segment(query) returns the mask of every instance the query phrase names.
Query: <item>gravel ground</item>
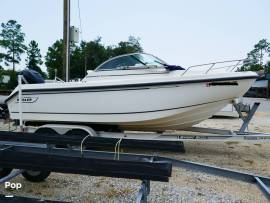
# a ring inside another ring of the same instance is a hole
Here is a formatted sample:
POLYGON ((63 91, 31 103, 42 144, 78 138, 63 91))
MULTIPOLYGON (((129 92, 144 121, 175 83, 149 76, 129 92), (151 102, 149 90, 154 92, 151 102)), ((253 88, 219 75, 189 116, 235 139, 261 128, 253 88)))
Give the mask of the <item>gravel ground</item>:
MULTIPOLYGON (((0 191, 1 194, 8 194, 47 199, 77 202, 134 202, 138 190, 141 182, 136 180, 84 176, 78 175, 66 175, 57 173, 53 173, 47 180, 41 183, 31 183, 19 176, 11 181, 22 183, 23 188, 18 191, 6 190, 1 184, 0 191)), ((149 197, 149 202, 229 202, 241 203, 248 202, 269 202, 258 188, 254 185, 242 182, 198 172, 182 169, 173 169, 173 173, 169 183, 151 182, 151 191, 149 197)), ((270 176, 270 143, 266 143, 260 142, 256 143, 240 142, 191 142, 185 142, 186 153, 157 152, 151 151, 135 151, 141 153, 157 153, 164 156, 169 156, 174 158, 200 162, 218 166, 256 173, 261 175, 270 176)), ((216 118, 207 120, 197 125, 203 127, 212 127, 236 130, 241 125, 241 121, 237 119, 218 119, 216 118)), ((270 132, 270 114, 257 112, 250 125, 250 130, 262 132, 270 132)))
MULTIPOLYGON (((110 178, 73 175, 66 175, 54 173, 44 182, 38 184, 26 182, 22 177, 15 178, 14 182, 20 182, 23 184, 23 188, 19 192, 9 191, 2 191, 6 194, 20 195, 30 197, 34 197, 57 200, 77 202, 135 202, 135 197, 141 182, 134 180, 130 180, 110 178)), ((177 169, 173 171, 173 176, 169 183, 151 182, 151 190, 149 198, 149 202, 229 202, 268 202, 257 187, 246 183, 230 180, 201 173, 196 173, 181 169, 177 169)))

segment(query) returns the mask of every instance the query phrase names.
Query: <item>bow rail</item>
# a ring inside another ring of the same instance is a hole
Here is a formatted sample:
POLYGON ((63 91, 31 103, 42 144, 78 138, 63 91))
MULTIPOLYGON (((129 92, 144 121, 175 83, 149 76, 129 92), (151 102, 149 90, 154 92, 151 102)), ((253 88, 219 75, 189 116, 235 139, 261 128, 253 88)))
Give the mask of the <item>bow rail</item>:
POLYGON ((231 60, 216 62, 209 63, 196 65, 190 66, 182 73, 182 77, 184 75, 192 69, 199 67, 203 67, 203 66, 207 67, 205 71, 205 74, 207 74, 211 71, 219 69, 224 69, 229 72, 231 72, 235 70, 235 69, 240 67, 240 66, 244 64, 244 61, 247 59, 240 59, 238 60, 231 60), (218 67, 217 66, 217 65, 222 65, 218 67), (226 64, 230 64, 231 65, 226 65, 226 64))

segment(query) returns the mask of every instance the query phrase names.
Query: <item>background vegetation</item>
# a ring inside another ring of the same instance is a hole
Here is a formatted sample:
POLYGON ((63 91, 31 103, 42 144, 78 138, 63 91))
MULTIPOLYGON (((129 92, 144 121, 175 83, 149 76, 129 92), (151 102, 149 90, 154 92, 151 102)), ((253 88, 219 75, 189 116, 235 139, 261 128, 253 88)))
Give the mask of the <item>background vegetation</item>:
MULTIPOLYGON (((3 75, 9 75, 11 78, 9 84, 3 86, 3 83, 0 88, 13 89, 17 84, 16 74, 17 75, 16 65, 21 63, 21 55, 26 54, 25 66, 19 68, 21 69, 26 68, 35 70, 41 74, 45 79, 54 79, 56 73, 59 78, 62 78, 63 58, 63 39, 56 40, 48 49, 43 62, 38 44, 39 43, 32 39, 28 45, 25 44, 25 35, 22 30, 22 26, 14 20, 10 20, 6 23, 2 23, 0 33, 0 46, 4 51, 0 52, 0 80, 3 75), (47 70, 43 72, 41 66, 44 62, 47 70), (10 65, 13 68, 10 70, 10 65)), ((128 40, 119 42, 117 45, 111 46, 106 46, 101 43, 101 37, 89 42, 83 41, 78 45, 76 44, 71 44, 71 53, 70 76, 71 79, 82 78, 86 75, 86 71, 94 69, 100 64, 109 58, 121 54, 137 52, 142 52, 143 50, 139 42, 139 39, 132 36, 130 36, 128 40)))
MULTIPOLYGON (((0 88, 11 89, 16 86, 16 76, 17 74, 16 65, 21 63, 21 55, 26 54, 25 66, 19 69, 26 68, 35 70, 42 74, 46 79, 54 79, 56 73, 60 79, 63 75, 62 71, 63 63, 63 39, 56 40, 48 49, 43 62, 38 44, 39 43, 32 39, 28 45, 25 44, 25 34, 22 30, 22 26, 14 20, 10 20, 7 22, 1 24, 0 37, 0 80, 3 75, 9 75, 11 78, 10 82, 4 86, 0 86, 0 88), (47 70, 42 72, 41 66, 44 62, 47 70)), ((86 70, 92 70, 107 59, 121 54, 137 52, 142 52, 143 50, 138 38, 130 36, 128 40, 119 42, 117 45, 105 46, 101 41, 101 37, 89 42, 83 41, 79 44, 71 44, 71 54, 70 75, 71 79, 82 78, 86 75, 86 70)), ((269 59, 270 55, 270 43, 265 39, 260 40, 248 54, 243 66, 241 67, 240 71, 249 71, 247 70, 270 72, 270 63, 269 59)))

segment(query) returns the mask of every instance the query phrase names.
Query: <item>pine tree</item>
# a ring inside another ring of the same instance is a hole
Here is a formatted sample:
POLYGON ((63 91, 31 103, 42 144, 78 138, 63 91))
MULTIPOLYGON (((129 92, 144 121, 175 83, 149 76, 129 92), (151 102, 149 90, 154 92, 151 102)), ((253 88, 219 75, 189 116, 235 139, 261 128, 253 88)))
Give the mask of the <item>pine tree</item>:
POLYGON ((244 59, 244 63, 240 70, 245 71, 249 70, 252 71, 259 71, 265 69, 265 74, 268 70, 267 60, 268 62, 270 55, 270 43, 266 40, 268 39, 263 39, 258 42, 258 43, 254 45, 254 49, 250 51, 247 55, 247 57, 245 61, 244 59))
POLYGON ((29 44, 27 49, 27 53, 26 64, 27 68, 34 70, 38 72, 42 75, 44 76, 44 74, 39 66, 43 64, 41 57, 40 49, 38 47, 38 43, 36 41, 32 40, 29 44))
POLYGON ((6 50, 6 53, 4 53, 4 58, 6 66, 10 63, 14 64, 13 65, 13 71, 15 71, 15 66, 16 62, 18 64, 21 60, 20 55, 25 52, 26 47, 24 44, 24 38, 25 34, 21 31, 21 25, 19 24, 14 20, 10 20, 5 24, 3 23, 1 24, 2 30, 0 34, 0 46, 6 50))

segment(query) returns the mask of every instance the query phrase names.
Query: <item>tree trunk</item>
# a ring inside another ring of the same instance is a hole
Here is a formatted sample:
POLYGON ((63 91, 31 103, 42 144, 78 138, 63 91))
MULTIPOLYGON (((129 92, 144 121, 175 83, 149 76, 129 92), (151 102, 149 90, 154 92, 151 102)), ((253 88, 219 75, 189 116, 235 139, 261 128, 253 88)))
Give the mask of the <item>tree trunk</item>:
POLYGON ((13 53, 12 59, 13 65, 13 73, 15 70, 15 66, 14 55, 14 51, 13 53))
POLYGON ((15 63, 14 59, 15 61, 14 57, 15 59, 14 46, 14 38, 13 36, 12 46, 12 50, 13 48, 12 53, 12 57, 13 69, 13 73, 15 70, 15 63))

